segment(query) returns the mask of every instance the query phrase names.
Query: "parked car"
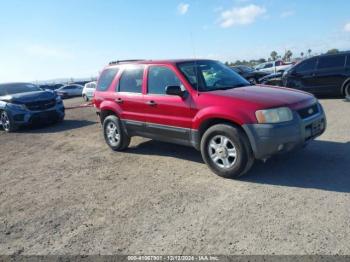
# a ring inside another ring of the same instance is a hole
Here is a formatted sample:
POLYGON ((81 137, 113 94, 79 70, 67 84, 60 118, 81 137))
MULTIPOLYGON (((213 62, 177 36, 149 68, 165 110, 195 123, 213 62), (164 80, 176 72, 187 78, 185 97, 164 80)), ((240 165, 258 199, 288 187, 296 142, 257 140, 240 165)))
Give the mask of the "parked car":
POLYGON ((282 77, 283 73, 282 72, 279 72, 275 73, 269 74, 265 76, 260 79, 259 78, 259 83, 268 85, 279 86, 283 86, 282 83, 282 77))
POLYGON ((336 95, 350 98, 350 52, 341 53, 332 55, 322 55, 309 58, 299 63, 289 70, 285 72, 282 78, 283 85, 288 87, 303 90, 318 95, 336 95))
POLYGON ((46 90, 54 90, 58 89, 64 85, 62 84, 43 84, 39 85, 40 88, 46 90))
POLYGON ((66 85, 62 87, 55 90, 57 93, 57 94, 63 98, 73 97, 78 96, 82 96, 83 86, 75 84, 69 84, 71 85, 66 85))
POLYGON ((265 72, 256 70, 253 68, 248 66, 240 65, 239 66, 235 66, 231 67, 232 69, 250 82, 250 83, 255 84, 259 83, 259 79, 269 74, 265 72))
POLYGON ((39 122, 54 122, 63 121, 65 114, 65 110, 61 99, 54 91, 45 91, 33 84, 27 83, 9 83, 7 84, 0 84, 0 124, 5 131, 10 132, 14 131, 21 126, 39 122))
POLYGON ((255 67, 256 70, 264 72, 271 73, 283 72, 292 67, 292 64, 290 63, 285 63, 281 60, 276 60, 278 61, 272 61, 260 64, 255 67))
POLYGON ((219 62, 210 60, 168 60, 164 61, 140 61, 112 63, 103 70, 99 78, 94 97, 94 104, 102 124, 105 141, 112 150, 121 151, 127 148, 133 135, 190 146, 200 150, 204 160, 215 173, 223 177, 235 178, 248 171, 256 159, 264 160, 275 154, 288 151, 300 147, 324 132, 326 127, 326 118, 322 107, 314 96, 305 92, 276 87, 260 86, 253 86, 230 68, 219 62))
POLYGON ((94 93, 96 89, 96 82, 90 82, 85 84, 82 92, 83 99, 86 101, 88 101, 92 98, 94 93))

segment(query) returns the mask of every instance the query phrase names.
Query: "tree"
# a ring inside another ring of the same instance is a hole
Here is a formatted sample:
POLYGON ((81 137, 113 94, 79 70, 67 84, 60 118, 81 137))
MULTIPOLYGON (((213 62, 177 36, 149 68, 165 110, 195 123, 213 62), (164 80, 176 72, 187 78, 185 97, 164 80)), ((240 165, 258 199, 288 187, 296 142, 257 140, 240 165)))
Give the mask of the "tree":
POLYGON ((310 57, 312 50, 311 49, 308 49, 308 54, 310 57))
POLYGON ((262 58, 261 58, 256 62, 261 63, 265 63, 266 61, 266 59, 262 58))
POLYGON ((283 60, 286 61, 290 61, 291 58, 293 54, 290 50, 287 50, 284 55, 283 60))
POLYGON ((272 60, 276 60, 278 56, 278 53, 276 51, 272 51, 270 55, 272 59, 272 60))
POLYGON ((304 56, 304 52, 301 52, 300 54, 303 59, 304 56))
POLYGON ((327 54, 335 54, 339 53, 339 50, 335 48, 329 50, 328 49, 327 54))

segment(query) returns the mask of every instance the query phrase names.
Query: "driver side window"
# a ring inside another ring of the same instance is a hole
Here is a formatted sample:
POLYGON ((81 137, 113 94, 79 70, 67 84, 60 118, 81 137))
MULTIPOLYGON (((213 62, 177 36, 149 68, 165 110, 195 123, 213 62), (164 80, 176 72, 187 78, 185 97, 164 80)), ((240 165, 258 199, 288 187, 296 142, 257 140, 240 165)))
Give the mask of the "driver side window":
POLYGON ((181 82, 174 72, 169 68, 164 66, 152 66, 149 68, 148 75, 148 94, 156 94, 165 95, 166 91, 165 90, 167 86, 180 86, 184 91, 184 88, 181 82))

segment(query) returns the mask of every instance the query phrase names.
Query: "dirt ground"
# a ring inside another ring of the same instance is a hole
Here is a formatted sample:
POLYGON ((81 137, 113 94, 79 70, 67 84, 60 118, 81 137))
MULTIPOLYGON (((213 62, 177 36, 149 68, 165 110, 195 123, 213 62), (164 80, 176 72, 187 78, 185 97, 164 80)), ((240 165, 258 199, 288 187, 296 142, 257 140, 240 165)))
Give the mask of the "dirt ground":
MULTIPOLYGON (((350 254, 350 103, 339 99, 322 99, 328 119, 328 129, 325 134, 303 150, 271 159, 266 163, 256 163, 251 172, 240 180, 229 180, 218 177, 209 171, 198 152, 190 148, 133 137, 130 149, 123 153, 112 152, 105 143, 93 108, 68 109, 64 123, 43 127, 27 128, 12 134, 0 133, 0 255, 14 254, 37 255, 60 254, 278 254, 350 254)), ((79 98, 64 101, 68 105, 76 105, 83 102, 79 98)))

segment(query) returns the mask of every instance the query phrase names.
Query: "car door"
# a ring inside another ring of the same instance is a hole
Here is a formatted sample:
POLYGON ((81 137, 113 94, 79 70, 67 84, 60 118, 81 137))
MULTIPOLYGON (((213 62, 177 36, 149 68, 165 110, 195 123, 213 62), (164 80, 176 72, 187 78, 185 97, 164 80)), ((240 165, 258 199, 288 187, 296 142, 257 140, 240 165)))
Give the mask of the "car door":
POLYGON ((288 87, 294 88, 302 90, 313 93, 314 92, 316 83, 315 78, 315 71, 317 62, 317 58, 311 58, 304 61, 297 65, 292 69, 288 78, 288 87))
POLYGON ((93 97, 93 95, 96 89, 96 83, 89 83, 89 84, 86 91, 88 97, 93 97))
POLYGON ((156 136, 157 139, 169 141, 170 139, 180 143, 188 144, 190 140, 190 135, 194 113, 191 109, 191 97, 188 92, 184 97, 173 95, 166 95, 166 86, 180 86, 182 90, 186 90, 177 73, 170 65, 152 65, 148 67, 147 74, 147 91, 145 95, 145 102, 147 106, 145 112, 147 115, 147 129, 151 136, 151 137, 156 136))
POLYGON ((315 75, 315 83, 314 92, 321 94, 330 94, 337 95, 341 94, 341 89, 342 85, 346 78, 345 59, 346 55, 340 54, 338 55, 331 55, 321 56, 318 61, 317 68, 315 75))
POLYGON ((130 65, 123 68, 116 87, 116 91, 114 94, 114 102, 118 104, 119 108, 121 109, 120 116, 123 123, 129 132, 134 135, 143 135, 146 125, 146 116, 145 111, 148 107, 145 103, 144 96, 142 91, 144 87, 144 65, 130 65))

